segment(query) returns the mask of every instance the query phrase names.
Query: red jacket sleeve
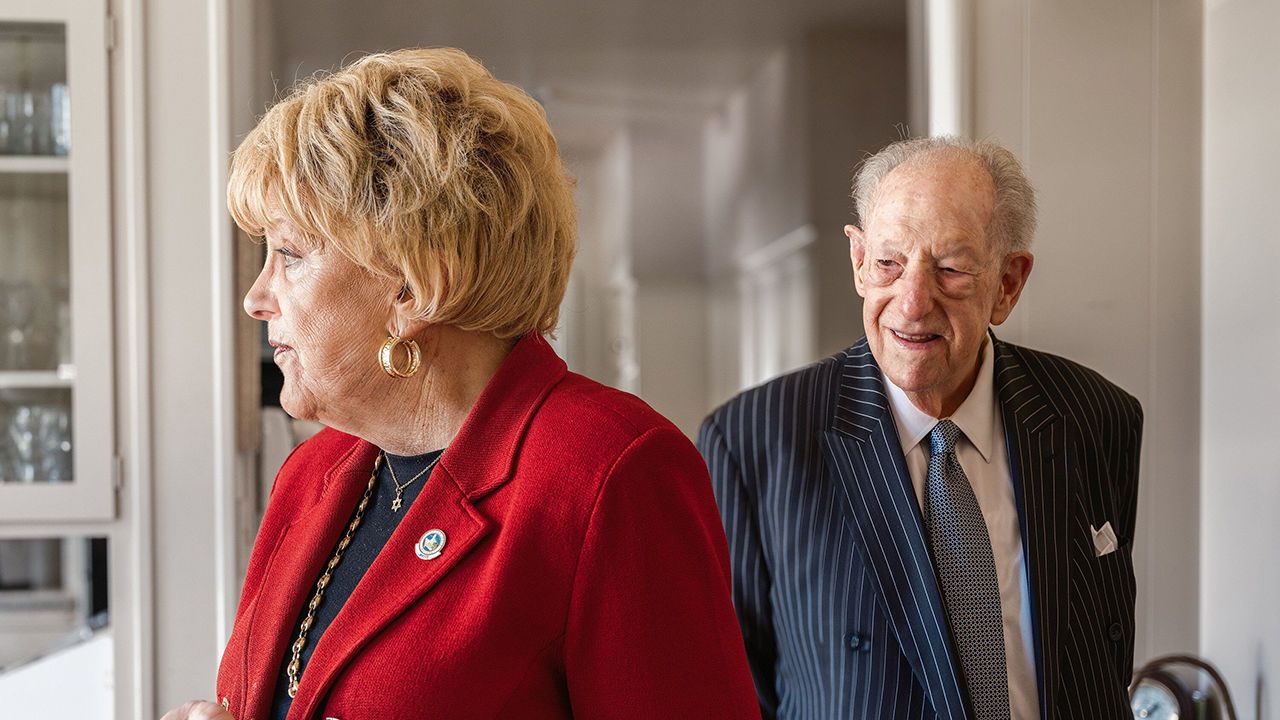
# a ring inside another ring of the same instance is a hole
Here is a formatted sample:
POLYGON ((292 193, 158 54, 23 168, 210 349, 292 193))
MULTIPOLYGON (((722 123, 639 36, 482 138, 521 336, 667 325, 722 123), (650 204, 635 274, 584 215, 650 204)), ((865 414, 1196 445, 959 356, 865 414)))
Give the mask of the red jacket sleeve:
POLYGON ((726 542, 703 461, 689 441, 672 426, 651 429, 634 440, 619 457, 603 483, 586 532, 574 582, 565 639, 566 677, 575 718, 759 718, 759 711, 741 634, 732 605, 726 542))

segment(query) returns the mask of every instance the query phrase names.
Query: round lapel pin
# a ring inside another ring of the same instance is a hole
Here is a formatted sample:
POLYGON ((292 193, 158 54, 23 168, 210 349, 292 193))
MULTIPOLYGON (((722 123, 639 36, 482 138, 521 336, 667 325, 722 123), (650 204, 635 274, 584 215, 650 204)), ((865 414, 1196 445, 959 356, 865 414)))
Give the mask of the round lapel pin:
POLYGON ((440 556, 447 541, 447 536, 442 530, 436 529, 432 529, 425 533, 420 539, 415 547, 415 552, 418 558, 425 560, 432 560, 440 556))

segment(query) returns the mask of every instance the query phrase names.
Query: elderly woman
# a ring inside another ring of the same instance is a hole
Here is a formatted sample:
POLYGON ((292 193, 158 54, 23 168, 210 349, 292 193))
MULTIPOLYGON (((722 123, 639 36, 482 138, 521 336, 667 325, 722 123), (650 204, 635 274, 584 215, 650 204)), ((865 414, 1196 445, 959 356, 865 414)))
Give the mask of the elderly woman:
POLYGON ((270 110, 234 153, 229 192, 230 211, 242 229, 265 237, 269 257, 243 304, 250 315, 265 322, 285 381, 280 403, 294 417, 318 420, 329 428, 298 448, 280 470, 253 550, 232 634, 217 679, 218 703, 191 702, 166 717, 255 718, 731 718, 759 716, 731 599, 726 545, 705 467, 695 449, 674 426, 638 399, 570 372, 543 338, 555 327, 574 252, 575 216, 570 187, 541 106, 457 49, 421 49, 368 56, 332 75, 308 82, 270 110))

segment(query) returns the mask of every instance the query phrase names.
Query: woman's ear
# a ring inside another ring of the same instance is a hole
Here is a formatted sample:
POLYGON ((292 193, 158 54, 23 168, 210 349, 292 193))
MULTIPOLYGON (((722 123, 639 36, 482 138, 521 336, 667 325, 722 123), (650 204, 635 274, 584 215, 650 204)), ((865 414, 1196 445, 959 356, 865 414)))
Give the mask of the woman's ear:
POLYGON ((387 329, 389 335, 397 335, 406 338, 409 334, 408 327, 412 316, 413 300, 412 292, 408 285, 402 281, 399 281, 388 290, 388 295, 390 295, 391 305, 387 329))

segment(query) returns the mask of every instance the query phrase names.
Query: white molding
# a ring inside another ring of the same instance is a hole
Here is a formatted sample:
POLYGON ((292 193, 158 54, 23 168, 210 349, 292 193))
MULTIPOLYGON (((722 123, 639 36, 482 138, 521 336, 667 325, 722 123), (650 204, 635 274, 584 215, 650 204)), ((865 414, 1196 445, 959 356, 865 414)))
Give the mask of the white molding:
POLYGON ((740 271, 754 272, 781 261, 792 255, 805 249, 817 240, 817 231, 812 225, 806 224, 739 257, 738 266, 740 271))
POLYGON ((818 234, 812 225, 806 224, 740 257, 737 262, 737 283, 739 322, 739 388, 750 387, 811 360, 815 353, 815 299, 811 248, 818 234))
MULTIPOLYGON (((118 525, 115 521, 91 520, 89 521, 63 521, 55 522, 41 521, 29 523, 11 522, 0 523, 0 539, 21 538, 107 538, 109 543, 118 541, 118 525)), ((115 606, 111 605, 113 625, 115 621, 115 606)), ((114 572, 109 559, 108 566, 109 572, 114 572)))
POLYGON ((234 244, 228 214, 223 211, 230 153, 230 113, 229 0, 208 0, 209 63, 211 120, 208 146, 212 181, 210 185, 210 221, 213 312, 213 410, 215 501, 215 584, 218 598, 215 622, 216 642, 220 654, 230 635, 238 595, 236 506, 237 470, 235 439, 235 319, 233 313, 236 306, 234 244))
POLYGON ((62 156, 16 156, 0 155, 0 173, 7 174, 32 173, 58 174, 68 172, 70 168, 70 161, 68 157, 62 156))
POLYGON ((152 418, 151 403, 150 259, 148 250, 147 97, 145 0, 114 0, 114 15, 121 35, 112 55, 113 91, 113 178, 117 272, 117 346, 121 355, 118 377, 120 456, 125 458, 118 533, 111 538, 109 567, 115 584, 111 599, 115 644, 116 682, 116 717, 151 718, 155 713, 154 559, 152 418))
POLYGON ((928 117, 929 85, 926 4, 927 0, 907 0, 907 39, 908 53, 907 57, 908 73, 908 133, 913 137, 924 135, 929 129, 928 117))
POLYGON ((74 375, 69 377, 56 371, 2 371, 0 375, 0 389, 31 388, 43 389, 48 388, 70 388, 74 386, 74 375))
POLYGON ((973 13, 972 0, 926 0, 925 15, 928 85, 928 129, 930 135, 951 135, 970 136, 973 130, 973 13))

